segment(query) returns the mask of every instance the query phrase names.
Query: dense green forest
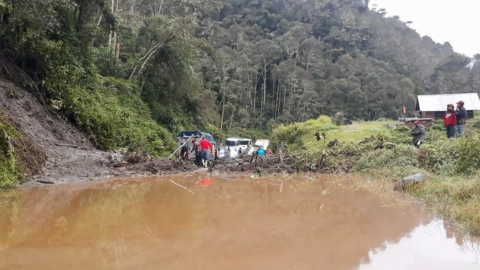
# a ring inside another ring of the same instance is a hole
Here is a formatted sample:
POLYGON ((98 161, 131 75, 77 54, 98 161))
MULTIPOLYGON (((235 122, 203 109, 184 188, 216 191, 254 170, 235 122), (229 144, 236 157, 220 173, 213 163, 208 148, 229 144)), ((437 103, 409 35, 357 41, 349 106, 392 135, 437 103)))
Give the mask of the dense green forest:
POLYGON ((266 133, 278 124, 288 124, 342 111, 350 118, 367 120, 398 117, 404 104, 412 113, 416 94, 428 93, 476 92, 480 87, 480 62, 454 52, 449 43, 438 44, 428 37, 422 37, 397 17, 386 17, 386 11, 369 5, 367 0, 150 0, 0 0, 0 70, 4 76, 28 88, 53 109, 89 134, 93 142, 100 148, 109 149, 121 147, 163 154, 174 145, 176 133, 184 128, 201 128, 222 139, 226 134, 255 136, 255 132, 266 133))

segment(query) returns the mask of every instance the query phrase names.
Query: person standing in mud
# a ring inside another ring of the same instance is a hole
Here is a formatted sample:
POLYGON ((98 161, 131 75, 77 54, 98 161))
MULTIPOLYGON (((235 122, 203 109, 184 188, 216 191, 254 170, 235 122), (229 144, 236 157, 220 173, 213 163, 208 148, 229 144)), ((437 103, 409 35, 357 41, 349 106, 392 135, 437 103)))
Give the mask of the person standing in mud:
POLYGON ((188 160, 189 155, 188 154, 188 147, 186 143, 182 146, 181 151, 180 158, 184 160, 188 160))
POLYGON ((210 154, 213 154, 213 146, 208 140, 207 141, 203 135, 202 138, 199 144, 199 147, 201 152, 202 164, 205 168, 208 167, 208 162, 210 154))
POLYGON ((412 142, 415 147, 419 148, 422 143, 423 145, 423 141, 426 133, 425 126, 421 124, 421 122, 417 120, 417 121, 414 122, 415 126, 411 131, 411 136, 413 136, 413 140, 412 142))
POLYGON ((448 104, 447 106, 447 110, 444 115, 443 119, 444 121, 444 125, 446 128, 447 138, 455 138, 455 128, 457 124, 456 115, 454 109, 454 105, 452 104, 448 104))
POLYGON ((201 157, 200 153, 199 146, 195 139, 193 139, 192 142, 193 145, 191 153, 192 152, 194 152, 195 156, 195 160, 194 160, 196 165, 200 166, 201 162, 201 157))
POLYGON ((463 137, 466 123, 467 116, 467 112, 464 106, 464 102, 463 101, 459 101, 458 103, 457 101, 457 109, 455 112, 457 122, 456 129, 457 133, 457 137, 463 137))

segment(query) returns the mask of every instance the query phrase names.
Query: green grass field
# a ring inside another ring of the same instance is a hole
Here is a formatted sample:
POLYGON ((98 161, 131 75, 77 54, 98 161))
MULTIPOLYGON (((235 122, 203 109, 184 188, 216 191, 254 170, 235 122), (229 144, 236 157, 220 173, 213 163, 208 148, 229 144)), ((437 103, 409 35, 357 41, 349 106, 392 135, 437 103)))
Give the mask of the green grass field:
POLYGON ((340 142, 344 142, 359 143, 365 138, 373 136, 382 135, 387 136, 392 135, 392 129, 388 129, 386 125, 394 125, 399 123, 392 121, 376 121, 374 122, 355 122, 351 125, 336 126, 332 125, 325 129, 325 126, 319 125, 315 125, 309 126, 307 133, 302 135, 300 139, 308 151, 316 151, 314 149, 320 147, 314 132, 325 132, 327 142, 332 141, 336 139, 340 142))
POLYGON ((339 147, 328 148, 328 153, 327 157, 329 165, 342 164, 342 159, 346 159, 353 164, 353 170, 358 177, 359 181, 376 181, 393 189, 394 182, 404 177, 419 172, 424 172, 426 181, 419 185, 408 187, 405 192, 422 200, 444 218, 456 220, 463 229, 475 235, 480 235, 480 135, 480 118, 476 118, 469 121, 466 129, 467 137, 460 139, 447 139, 441 121, 436 121, 433 126, 428 129, 425 143, 420 149, 416 149, 411 143, 409 132, 401 122, 384 120, 371 122, 355 122, 351 125, 336 126, 332 124, 329 118, 324 115, 317 119, 276 128, 272 133, 271 139, 274 145, 281 141, 287 144, 289 150, 293 153, 299 151, 299 156, 311 160, 305 160, 305 165, 316 161, 322 153, 323 147, 323 141, 318 141, 314 133, 325 134, 327 143, 336 139, 341 143, 339 147), (370 136, 385 138, 391 147, 387 147, 379 149, 359 143, 370 136), (350 157, 342 156, 342 150, 346 147, 355 154, 350 157), (395 125, 397 129, 389 129, 387 125, 395 125))

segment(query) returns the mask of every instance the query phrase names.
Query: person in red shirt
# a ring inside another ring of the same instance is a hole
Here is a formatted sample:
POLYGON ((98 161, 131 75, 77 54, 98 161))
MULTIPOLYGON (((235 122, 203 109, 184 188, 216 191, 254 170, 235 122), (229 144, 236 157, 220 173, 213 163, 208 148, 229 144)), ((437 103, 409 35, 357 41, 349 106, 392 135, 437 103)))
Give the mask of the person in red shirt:
POLYGON ((201 153, 202 160, 202 164, 204 167, 208 167, 209 153, 210 151, 210 155, 213 151, 213 146, 208 140, 207 141, 203 135, 200 142, 199 141, 199 146, 201 153))
POLYGON ((447 110, 444 115, 443 119, 444 123, 444 125, 446 128, 447 138, 455 138, 455 128, 457 124, 457 121, 453 104, 448 104, 447 106, 447 110))

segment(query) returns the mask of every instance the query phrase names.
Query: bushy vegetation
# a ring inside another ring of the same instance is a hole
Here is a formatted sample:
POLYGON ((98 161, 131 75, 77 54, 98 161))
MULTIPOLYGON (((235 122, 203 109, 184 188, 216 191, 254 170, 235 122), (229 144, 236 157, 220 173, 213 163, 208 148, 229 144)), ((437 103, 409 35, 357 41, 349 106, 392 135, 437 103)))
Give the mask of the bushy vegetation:
POLYGON ((9 126, 2 123, 0 118, 0 189, 9 188, 14 187, 19 181, 22 177, 22 173, 18 165, 17 160, 13 146, 11 142, 11 137, 17 135, 9 126))
POLYGON ((45 152, 42 150, 29 139, 22 134, 13 126, 11 121, 0 111, 0 189, 13 188, 20 182, 26 179, 29 174, 37 172, 46 160, 45 152))
POLYGON ((200 4, 177 0, 167 2, 156 0, 131 1, 107 0, 1 0, 0 5, 0 47, 3 57, 30 76, 47 102, 60 105, 58 110, 88 133, 97 146, 107 149, 144 147, 153 154, 162 155, 171 145, 176 133, 183 129, 204 129, 220 137, 242 135, 235 132, 262 136, 278 125, 304 121, 322 115, 337 116, 333 122, 338 125, 343 121, 343 115, 352 119, 365 120, 397 117, 406 101, 409 112, 413 110, 415 93, 444 93, 450 91, 471 92, 480 85, 480 61, 467 68, 472 59, 456 54, 448 43, 438 44, 427 37, 422 37, 397 17, 387 18, 384 11, 368 6, 368 1, 354 0, 261 1, 208 0, 200 4))
POLYGON ((343 111, 342 111, 335 113, 335 115, 333 117, 333 121, 335 124, 335 125, 339 126, 343 124, 344 123, 344 119, 345 117, 343 111))
POLYGON ((418 167, 417 153, 417 149, 413 146, 407 145, 396 145, 390 149, 386 148, 371 151, 367 151, 355 162, 354 171, 363 172, 361 171, 371 170, 379 168, 383 168, 387 167, 391 169, 394 168, 399 168, 418 167))
POLYGON ((294 142, 287 146, 296 159, 296 166, 299 171, 309 170, 327 173, 352 172, 371 181, 385 181, 393 188, 393 183, 404 177, 420 172, 426 175, 426 183, 408 187, 406 192, 419 197, 436 208, 444 217, 457 219, 468 231, 480 235, 480 166, 479 162, 480 152, 480 139, 477 134, 476 121, 469 121, 467 129, 469 135, 464 138, 454 139, 447 139, 443 127, 437 122, 428 129, 425 143, 418 149, 411 145, 410 129, 406 125, 383 122, 369 122, 355 123, 350 126, 334 126, 330 123, 315 124, 315 120, 310 120, 304 123, 297 123, 293 125, 279 127, 273 131, 275 141, 294 142), (321 139, 316 138, 315 133, 323 127, 321 139), (370 130, 374 130, 378 133, 374 136, 370 130), (332 129, 324 129, 331 125, 332 129))
POLYGON ((313 137, 314 132, 320 133, 337 128, 332 123, 330 117, 323 115, 315 119, 308 120, 304 123, 297 123, 286 126, 282 124, 275 128, 273 130, 270 137, 271 139, 272 147, 275 149, 282 141, 284 145, 287 145, 290 150, 295 151, 293 150, 305 149, 305 145, 302 139, 304 135, 309 135, 313 137))
POLYGON ((460 175, 447 177, 435 174, 428 174, 428 178, 426 182, 421 185, 413 186, 407 189, 407 192, 424 200, 429 205, 437 209, 443 217, 451 219, 456 219, 465 230, 476 235, 480 235, 480 177, 478 174, 470 176, 460 175))

